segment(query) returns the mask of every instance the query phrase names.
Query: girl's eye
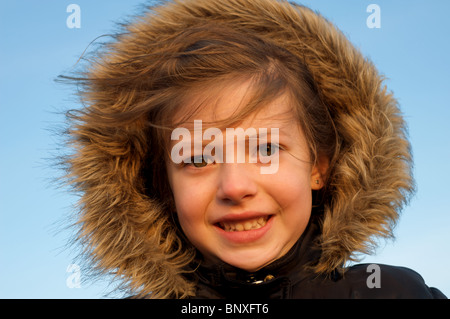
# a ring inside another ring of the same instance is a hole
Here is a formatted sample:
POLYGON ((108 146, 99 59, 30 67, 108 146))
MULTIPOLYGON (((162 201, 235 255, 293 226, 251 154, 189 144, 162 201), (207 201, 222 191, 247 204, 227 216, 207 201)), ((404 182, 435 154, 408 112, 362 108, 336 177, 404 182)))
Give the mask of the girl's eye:
POLYGON ((262 144, 258 146, 259 150, 259 154, 262 156, 271 156, 278 152, 280 148, 280 146, 276 144, 272 143, 268 143, 266 144, 262 144))
POLYGON ((197 156, 195 156, 191 157, 191 160, 190 165, 191 165, 197 168, 201 168, 213 163, 214 163, 214 161, 213 159, 209 157, 205 157, 201 155, 197 156))

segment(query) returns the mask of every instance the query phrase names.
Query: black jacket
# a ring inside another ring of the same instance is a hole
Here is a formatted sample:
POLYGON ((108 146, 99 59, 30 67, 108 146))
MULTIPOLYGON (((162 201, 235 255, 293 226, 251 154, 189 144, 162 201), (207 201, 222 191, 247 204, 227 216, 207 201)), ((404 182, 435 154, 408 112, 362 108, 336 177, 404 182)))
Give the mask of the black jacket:
POLYGON ((348 268, 344 275, 335 272, 330 276, 318 276, 308 270, 307 265, 317 259, 320 255, 320 251, 311 249, 313 240, 318 234, 318 227, 315 223, 311 223, 295 246, 283 257, 255 273, 249 273, 224 263, 211 265, 201 264, 195 272, 197 283, 197 293, 195 298, 219 299, 223 298, 230 299, 260 298, 267 299, 334 298, 427 298, 436 299, 447 298, 442 292, 435 288, 428 287, 421 276, 411 269, 379 264, 378 270, 372 270, 368 264, 360 264, 348 268), (378 279, 374 279, 375 271, 379 271, 378 279))

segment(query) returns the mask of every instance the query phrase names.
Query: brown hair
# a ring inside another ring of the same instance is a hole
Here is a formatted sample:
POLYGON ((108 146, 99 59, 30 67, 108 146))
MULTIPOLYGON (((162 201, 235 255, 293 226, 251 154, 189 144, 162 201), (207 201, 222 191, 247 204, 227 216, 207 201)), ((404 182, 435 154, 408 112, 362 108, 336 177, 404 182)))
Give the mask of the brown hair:
POLYGON ((78 77, 70 77, 81 86, 80 95, 85 108, 68 113, 70 144, 74 151, 66 160, 69 182, 81 193, 78 237, 92 266, 102 272, 112 272, 135 294, 156 298, 183 297, 195 294, 194 285, 182 275, 195 256, 195 250, 184 238, 173 217, 172 198, 165 170, 168 131, 175 126, 171 117, 181 106, 187 96, 214 83, 228 83, 242 79, 252 79, 252 101, 229 121, 239 121, 285 92, 290 94, 294 112, 309 144, 313 162, 320 156, 327 156, 332 164, 327 176, 326 195, 323 199, 324 210, 321 241, 322 257, 316 267, 317 272, 328 273, 343 266, 355 252, 366 252, 375 236, 390 236, 390 226, 412 186, 409 164, 409 145, 404 136, 404 127, 395 102, 380 86, 381 80, 371 64, 362 58, 339 32, 324 19, 305 8, 270 0, 200 0, 196 1, 176 1, 157 7, 131 25, 78 77))
MULTIPOLYGON (((173 115, 183 109, 188 97, 204 96, 206 100, 213 100, 215 93, 219 95, 222 88, 251 79, 251 84, 249 102, 238 113, 216 125, 223 127, 230 126, 243 120, 251 113, 256 112, 282 94, 287 93, 292 105, 292 111, 303 131, 310 147, 311 163, 316 162, 318 154, 334 161, 337 154, 337 136, 332 119, 326 107, 321 100, 311 75, 302 61, 289 52, 278 46, 254 36, 235 31, 227 26, 205 24, 185 31, 173 40, 170 52, 166 51, 162 61, 154 61, 158 68, 157 74, 164 79, 164 86, 170 89, 169 102, 148 104, 148 122, 150 129, 149 139, 168 155, 169 131, 193 116, 202 106, 210 104, 206 101, 190 106, 179 123, 174 123, 173 115)), ((158 199, 164 202, 170 201, 171 197, 170 189, 161 185, 165 179, 165 166, 162 152, 157 157, 153 151, 149 156, 143 177, 147 182, 147 191, 149 195, 159 194, 158 199), (157 158, 157 162, 151 161, 157 158)))

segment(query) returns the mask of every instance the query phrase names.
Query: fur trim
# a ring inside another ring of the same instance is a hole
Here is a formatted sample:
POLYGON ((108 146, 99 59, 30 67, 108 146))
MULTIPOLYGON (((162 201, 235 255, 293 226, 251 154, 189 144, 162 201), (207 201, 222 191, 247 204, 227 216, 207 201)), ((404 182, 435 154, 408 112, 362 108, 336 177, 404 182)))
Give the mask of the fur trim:
MULTIPOLYGON (((256 35, 263 40, 283 48, 296 56, 306 64, 333 119, 339 135, 340 153, 328 179, 331 199, 324 208, 321 240, 322 256, 316 268, 317 272, 328 273, 341 268, 360 253, 367 253, 373 248, 377 237, 390 237, 399 212, 414 189, 411 171, 412 161, 404 123, 396 101, 383 85, 383 80, 375 68, 334 26, 321 16, 304 7, 291 4, 285 1, 265 0, 174 0, 151 9, 148 13, 132 24, 84 74, 82 98, 87 107, 70 115, 70 144, 74 151, 68 159, 68 179, 81 194, 78 237, 94 267, 113 273, 140 296, 150 294, 154 298, 183 298, 194 294, 194 285, 182 276, 185 266, 194 259, 194 251, 182 238, 168 213, 169 208, 145 192, 145 186, 141 176, 145 162, 149 161, 150 142, 146 124, 148 120, 141 101, 145 98, 147 103, 152 97, 148 91, 141 90, 140 72, 151 72, 151 65, 146 65, 140 57, 152 54, 157 55, 183 30, 207 22, 225 23, 237 30, 256 35), (121 113, 122 126, 116 126, 110 118, 121 113), (96 78, 105 80, 100 85, 96 78), (132 59, 134 64, 124 64, 132 59), (158 50, 154 43, 162 45, 158 50), (127 80, 127 92, 123 89, 127 80)), ((161 90, 149 77, 147 84, 161 90)))

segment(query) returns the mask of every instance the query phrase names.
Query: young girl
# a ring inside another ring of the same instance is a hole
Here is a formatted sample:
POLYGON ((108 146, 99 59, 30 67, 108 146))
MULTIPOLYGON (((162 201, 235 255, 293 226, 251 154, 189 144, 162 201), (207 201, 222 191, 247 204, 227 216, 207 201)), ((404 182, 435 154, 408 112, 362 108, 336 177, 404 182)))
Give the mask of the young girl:
POLYGON ((358 254, 370 252, 379 237, 390 237, 399 212, 414 190, 411 172, 412 161, 404 123, 396 101, 384 86, 374 66, 358 52, 338 30, 321 16, 304 7, 284 1, 268 0, 176 0, 154 7, 132 24, 78 77, 72 77, 81 87, 81 98, 86 107, 69 113, 70 126, 68 130, 73 153, 67 157, 68 179, 81 194, 78 238, 93 269, 103 273, 113 273, 134 296, 150 298, 236 298, 249 296, 268 298, 445 298, 439 290, 427 287, 420 275, 409 269, 384 265, 348 265, 358 254))

